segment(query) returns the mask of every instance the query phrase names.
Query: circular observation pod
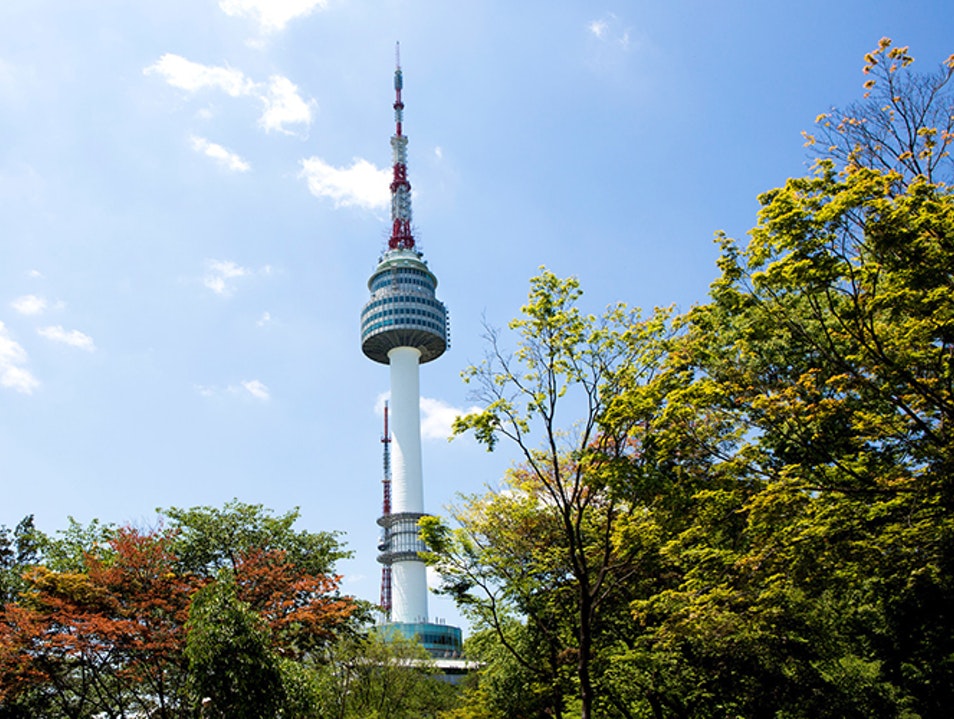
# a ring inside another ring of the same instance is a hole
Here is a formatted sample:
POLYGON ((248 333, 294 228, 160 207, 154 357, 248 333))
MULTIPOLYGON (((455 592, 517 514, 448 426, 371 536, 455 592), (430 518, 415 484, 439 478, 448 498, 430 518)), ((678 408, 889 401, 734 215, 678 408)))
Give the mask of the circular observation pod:
POLYGON ((370 359, 385 364, 389 364, 388 351, 401 346, 420 350, 420 363, 428 362, 442 355, 448 345, 447 312, 443 303, 436 298, 437 279, 429 270, 417 251, 405 249, 387 251, 367 283, 372 296, 361 311, 361 330, 362 350, 370 359))

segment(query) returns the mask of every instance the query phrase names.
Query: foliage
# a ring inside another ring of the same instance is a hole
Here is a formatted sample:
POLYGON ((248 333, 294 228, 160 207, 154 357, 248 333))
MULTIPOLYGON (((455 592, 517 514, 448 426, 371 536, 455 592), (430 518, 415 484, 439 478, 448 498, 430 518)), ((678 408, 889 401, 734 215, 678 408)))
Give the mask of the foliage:
POLYGON ((273 516, 271 512, 260 505, 245 504, 236 499, 226 503, 222 509, 204 506, 185 509, 173 507, 159 511, 168 519, 170 527, 176 531, 175 552, 185 571, 214 576, 223 567, 235 569, 241 557, 259 551, 282 550, 291 564, 314 575, 330 574, 336 561, 350 557, 351 553, 342 548, 335 532, 313 532, 293 529, 300 515, 297 508, 279 516, 273 516))
POLYGON ((503 647, 532 676, 531 691, 545 700, 549 714, 562 716, 569 696, 577 696, 583 718, 592 716, 596 678, 592 674, 605 608, 614 603, 617 588, 639 571, 637 557, 618 543, 638 498, 628 480, 639 460, 642 430, 655 408, 653 382, 671 334, 668 311, 658 310, 646 320, 622 304, 610 307, 599 317, 583 314, 577 304, 581 293, 576 279, 560 279, 546 270, 532 280, 529 300, 510 327, 520 339, 513 355, 502 349, 498 332, 487 330, 490 349, 485 362, 464 372, 484 410, 456 419, 455 433, 470 431, 491 450, 500 436, 514 444, 524 461, 500 489, 466 499, 454 517, 460 528, 453 530, 427 519, 423 526, 432 560, 445 579, 444 591, 454 596, 480 627, 491 629, 503 647), (561 424, 573 407, 581 415, 575 426, 561 424), (620 411, 616 399, 625 392, 630 400, 628 411, 620 411), (515 636, 516 620, 525 620, 515 636))
POLYGON ((426 651, 417 643, 394 634, 383 636, 374 630, 363 635, 350 637, 330 647, 319 665, 314 667, 315 675, 321 688, 321 704, 324 708, 322 716, 337 719, 412 719, 436 717, 455 701, 456 689, 438 676, 438 671, 426 651))
MULTIPOLYGON (((908 711, 934 717, 951 701, 954 603, 951 430, 954 370, 954 199, 946 186, 861 167, 840 176, 824 161, 814 177, 793 180, 760 198, 764 208, 745 250, 724 239, 721 278, 713 286, 713 303, 695 310, 685 352, 694 364, 693 400, 738 424, 733 451, 739 479, 751 487, 733 506, 746 521, 737 543, 714 571, 687 567, 680 591, 658 596, 640 608, 663 622, 668 634, 691 644, 696 630, 708 656, 721 645, 710 629, 723 625, 731 642, 710 659, 724 664, 723 675, 745 677, 751 686, 730 682, 727 688, 740 697, 771 697, 771 705, 795 704, 815 716, 863 716, 908 711), (685 615, 708 618, 703 626, 673 621, 685 615)), ((698 539, 676 544, 683 558, 698 539)), ((759 705, 742 704, 741 713, 764 711, 759 705)))
POLYGON ((230 571, 223 568, 216 580, 198 592, 192 602, 186 627, 187 637, 184 655, 188 662, 190 687, 194 697, 200 700, 203 716, 225 719, 266 719, 277 715, 284 702, 284 689, 277 655, 271 650, 269 631, 264 619, 252 610, 251 606, 238 598, 237 584, 230 571))
POLYGON ((232 503, 222 511, 203 508, 181 511, 193 523, 184 541, 181 526, 147 531, 126 527, 105 529, 98 521, 84 527, 73 520, 59 539, 41 535, 37 543, 44 551, 20 558, 36 561, 25 569, 17 601, 5 605, 0 613, 0 716, 89 717, 140 713, 161 718, 226 707, 224 716, 236 716, 235 692, 250 698, 249 681, 263 685, 275 673, 280 691, 271 691, 255 705, 245 702, 241 711, 259 711, 258 716, 312 716, 316 710, 307 661, 310 655, 354 630, 362 616, 357 602, 338 593, 339 577, 311 571, 341 555, 332 535, 293 531, 293 512, 275 520, 262 508, 232 503), (179 547, 205 546, 209 556, 225 556, 228 548, 216 547, 211 539, 227 536, 225 528, 246 541, 241 549, 228 554, 235 565, 210 574, 208 563, 193 563, 194 571, 175 553, 179 547), (322 550, 320 556, 291 561, 309 546, 322 550), (196 518, 221 520, 221 527, 208 520, 196 531, 196 518), (267 547, 255 548, 251 538, 261 539, 267 547), (249 518, 245 528, 237 517, 249 518), (214 703, 200 704, 208 696, 214 703))
POLYGON ((895 46, 889 38, 882 38, 877 48, 864 57, 864 100, 841 110, 835 108, 817 117, 815 134, 804 133, 807 141, 821 159, 832 159, 848 170, 861 167, 898 174, 904 183, 920 176, 929 182, 953 182, 954 174, 949 149, 954 138, 954 96, 949 87, 954 71, 954 55, 949 56, 934 73, 917 74, 910 68, 914 61, 907 46, 895 46))
POLYGON ((24 570, 36 561, 38 554, 38 534, 34 524, 34 515, 27 515, 14 528, 12 538, 7 527, 0 524, 0 606, 16 599, 23 586, 21 576, 24 570))
POLYGON ((746 246, 721 236, 720 276, 711 287, 711 301, 678 318, 638 337, 623 327, 646 329, 634 317, 591 342, 601 324, 577 312, 578 285, 546 274, 531 281, 531 301, 511 326, 521 335, 517 353, 503 352, 492 332, 488 362, 467 372, 486 408, 456 423, 490 447, 501 437, 516 443, 524 461, 493 491, 462 498, 453 527, 431 518, 422 525, 445 588, 481 628, 470 648, 486 662, 459 715, 678 717, 759 716, 795 717, 944 716, 954 697, 954 449, 951 442, 954 398, 954 212, 948 146, 952 139, 951 59, 933 76, 914 76, 908 51, 885 40, 866 59, 868 102, 818 118, 825 148, 814 174, 761 195, 759 220, 746 246), (577 416, 575 431, 555 431, 557 410, 577 416))

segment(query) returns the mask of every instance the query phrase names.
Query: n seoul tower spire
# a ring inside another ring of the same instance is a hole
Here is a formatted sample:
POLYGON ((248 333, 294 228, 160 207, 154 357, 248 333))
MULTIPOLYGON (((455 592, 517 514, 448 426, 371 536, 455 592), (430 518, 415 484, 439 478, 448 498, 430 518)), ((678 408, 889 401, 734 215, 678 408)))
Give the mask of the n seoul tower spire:
POLYGON ((391 184, 391 234, 387 246, 368 282, 371 295, 361 312, 362 353, 374 361, 389 365, 391 390, 390 406, 390 508, 377 520, 383 531, 378 561, 391 570, 390 627, 410 637, 417 636, 433 654, 458 654, 460 646, 460 630, 446 625, 430 623, 428 619, 426 569, 419 553, 425 549, 418 536, 418 522, 424 514, 420 424, 419 366, 442 356, 448 345, 448 320, 444 304, 436 298, 437 278, 428 268, 421 252, 416 249, 411 227, 411 188, 407 178, 407 138, 403 133, 403 76, 398 56, 394 77, 395 132, 391 139, 393 158, 393 178, 391 184))
POLYGON ((392 222, 392 230, 388 245, 390 250, 415 248, 411 228, 411 187, 407 177, 407 139, 403 134, 403 115, 404 105, 402 100, 403 78, 400 64, 399 43, 396 47, 396 66, 394 78, 395 100, 393 105, 395 116, 395 133, 391 139, 393 166, 393 178, 390 186, 392 198, 391 214, 392 222))

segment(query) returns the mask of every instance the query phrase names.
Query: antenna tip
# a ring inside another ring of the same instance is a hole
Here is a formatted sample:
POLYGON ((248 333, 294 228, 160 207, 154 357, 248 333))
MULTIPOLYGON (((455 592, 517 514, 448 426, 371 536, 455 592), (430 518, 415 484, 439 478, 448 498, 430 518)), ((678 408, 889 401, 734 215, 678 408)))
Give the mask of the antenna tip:
POLYGON ((396 68, 400 70, 400 43, 401 42, 397 41, 395 47, 395 56, 396 68))

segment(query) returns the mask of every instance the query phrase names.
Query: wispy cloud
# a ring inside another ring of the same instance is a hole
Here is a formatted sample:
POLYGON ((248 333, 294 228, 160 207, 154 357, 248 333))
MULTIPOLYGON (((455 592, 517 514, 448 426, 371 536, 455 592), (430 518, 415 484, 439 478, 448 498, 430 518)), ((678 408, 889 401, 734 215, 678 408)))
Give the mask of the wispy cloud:
POLYGON ((241 71, 227 67, 203 65, 171 53, 166 53, 156 63, 144 69, 146 75, 158 74, 169 84, 192 93, 208 88, 218 89, 233 97, 252 95, 256 92, 256 83, 246 77, 241 71))
POLYGON ((29 294, 17 298, 11 302, 11 307, 20 314, 27 315, 35 315, 40 314, 47 308, 47 303, 45 299, 35 295, 29 294))
POLYGON ((159 60, 142 71, 147 75, 159 75, 167 84, 193 94, 206 89, 220 90, 232 97, 249 97, 257 99, 264 108, 258 124, 268 132, 275 130, 288 134, 293 134, 289 126, 310 125, 316 105, 314 100, 304 100, 299 94, 297 86, 287 78, 280 75, 271 76, 267 83, 256 82, 239 70, 226 66, 212 66, 194 62, 176 54, 168 53, 161 56, 159 60))
POLYGON ((258 24, 261 30, 266 33, 281 31, 291 20, 308 15, 316 10, 324 9, 328 5, 328 0, 220 0, 219 5, 220 9, 229 16, 249 18, 258 24))
POLYGON ((195 384, 194 389, 201 396, 207 398, 212 398, 226 396, 238 396, 251 397, 262 402, 270 400, 270 390, 264 383, 257 379, 245 380, 233 385, 229 385, 225 388, 208 385, 195 384))
POLYGON ((466 409, 457 408, 441 400, 421 396, 420 402, 421 408, 421 434, 423 439, 433 439, 448 440, 452 434, 452 425, 455 418, 480 409, 473 407, 466 409))
POLYGON ((306 181, 309 190, 315 197, 332 199, 336 207, 345 206, 356 206, 370 209, 385 208, 391 199, 388 190, 390 178, 389 169, 379 169, 365 159, 355 159, 350 167, 342 168, 333 167, 316 156, 301 161, 302 170, 300 174, 306 181))
POLYGON ((222 297, 230 295, 234 288, 230 280, 251 275, 252 271, 231 261, 210 259, 206 261, 208 270, 207 274, 203 278, 203 285, 222 297))
POLYGON ((629 28, 625 27, 619 17, 613 13, 607 13, 600 18, 590 21, 587 25, 588 31, 596 38, 604 43, 612 44, 621 49, 628 50, 631 44, 631 34, 629 28))
POLYGON ((285 77, 277 75, 270 77, 267 92, 260 97, 266 107, 258 123, 268 132, 274 130, 288 134, 292 134, 285 126, 292 125, 310 125, 314 109, 317 105, 314 100, 306 101, 299 95, 297 86, 285 77))
POLYGON ((77 330, 66 330, 60 325, 38 328, 37 333, 50 340, 76 348, 91 352, 96 349, 93 339, 89 335, 77 330))
POLYGON ((211 397, 215 396, 216 392, 215 388, 210 386, 195 384, 194 388, 199 395, 203 397, 211 397))
POLYGON ((588 25, 589 31, 598 38, 602 39, 606 33, 608 26, 605 20, 593 20, 588 25))
POLYGON ((229 170, 235 172, 248 172, 251 168, 249 163, 236 153, 220 145, 198 136, 193 136, 191 139, 192 148, 197 152, 211 158, 229 170))
POLYGON ((259 380, 255 379, 253 380, 243 381, 240 383, 242 388, 255 398, 262 401, 266 401, 270 399, 270 392, 267 386, 259 380))
POLYGON ((256 322, 256 326, 260 327, 264 327, 272 322, 272 318, 269 311, 265 311, 256 322))
POLYGON ((10 336, 3 322, 0 320, 0 386, 26 394, 30 394, 39 386, 39 382, 25 366, 28 361, 27 354, 23 347, 10 336))
MULTIPOLYGON (((421 439, 429 439, 446 440, 450 438, 452 433, 452 425, 455 418, 469 413, 479 411, 480 407, 472 407, 465 409, 455 407, 442 400, 425 397, 420 397, 421 425, 421 439)), ((389 399, 390 393, 386 392, 378 395, 375 406, 375 412, 379 415, 383 416, 384 403, 389 399)))

